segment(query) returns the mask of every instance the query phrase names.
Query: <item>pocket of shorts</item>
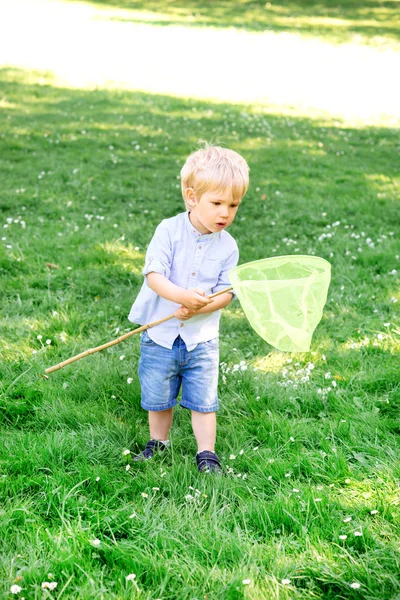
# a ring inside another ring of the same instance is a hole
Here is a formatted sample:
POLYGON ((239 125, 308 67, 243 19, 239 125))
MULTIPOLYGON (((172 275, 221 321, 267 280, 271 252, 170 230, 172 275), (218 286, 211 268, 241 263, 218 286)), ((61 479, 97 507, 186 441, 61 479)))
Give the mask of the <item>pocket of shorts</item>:
POLYGON ((205 346, 213 349, 217 349, 219 346, 219 337, 217 337, 205 342, 203 342, 205 346))
POLYGON ((149 346, 155 345, 155 342, 149 338, 148 334, 146 330, 141 334, 140 341, 140 342, 142 345, 149 346))

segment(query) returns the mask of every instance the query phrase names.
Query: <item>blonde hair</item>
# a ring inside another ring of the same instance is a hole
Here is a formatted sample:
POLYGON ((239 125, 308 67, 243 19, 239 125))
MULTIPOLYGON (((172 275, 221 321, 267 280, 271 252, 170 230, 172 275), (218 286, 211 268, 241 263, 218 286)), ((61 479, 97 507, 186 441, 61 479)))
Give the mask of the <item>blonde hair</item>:
POLYGON ((192 188, 197 198, 200 199, 201 195, 207 191, 222 191, 229 187, 231 188, 232 196, 235 201, 239 200, 246 194, 249 183, 249 168, 244 158, 235 151, 217 146, 210 145, 205 142, 205 147, 193 152, 187 159, 181 171, 181 185, 183 198, 188 209, 185 198, 185 193, 188 188, 192 188))

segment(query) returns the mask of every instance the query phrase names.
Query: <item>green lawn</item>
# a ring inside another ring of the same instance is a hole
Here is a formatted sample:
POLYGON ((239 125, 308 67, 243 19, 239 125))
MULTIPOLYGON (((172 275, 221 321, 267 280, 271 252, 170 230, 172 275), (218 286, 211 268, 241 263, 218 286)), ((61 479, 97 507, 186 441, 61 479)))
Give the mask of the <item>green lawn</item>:
POLYGON ((0 325, 0 598, 11 597, 11 585, 21 586, 20 598, 198 600, 361 598, 391 600, 400 597, 400 480, 399 285, 399 131, 385 127, 355 127, 323 114, 296 115, 295 109, 282 116, 273 108, 212 103, 130 92, 73 90, 53 86, 50 76, 2 70, 0 147, 2 228, 0 251, 1 312, 0 325), (183 210, 178 176, 181 166, 200 138, 218 142, 242 153, 251 167, 251 187, 230 230, 239 243, 240 263, 280 254, 317 254, 332 263, 332 282, 322 321, 316 331, 310 353, 291 355, 276 351, 254 334, 237 301, 224 310, 221 327, 221 376, 217 450, 224 463, 225 477, 199 475, 194 461, 196 448, 188 412, 177 408, 171 436, 173 451, 146 464, 130 466, 124 450, 138 451, 148 439, 147 414, 140 407, 140 391, 136 373, 140 345, 136 338, 52 374, 47 381, 39 377, 45 368, 130 330, 127 314, 142 282, 141 270, 146 247, 158 222, 183 210), (58 583, 54 591, 41 588, 45 581, 58 583))

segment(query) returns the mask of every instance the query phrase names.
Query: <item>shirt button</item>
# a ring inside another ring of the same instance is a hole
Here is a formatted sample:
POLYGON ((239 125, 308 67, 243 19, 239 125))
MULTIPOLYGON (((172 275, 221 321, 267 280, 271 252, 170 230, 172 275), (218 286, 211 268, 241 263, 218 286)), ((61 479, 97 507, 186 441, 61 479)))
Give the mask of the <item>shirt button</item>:
POLYGON ((192 276, 194 277, 196 274, 196 272, 192 272, 191 275, 192 276))
POLYGON ((181 328, 184 327, 184 323, 181 323, 180 326, 181 328))
POLYGON ((198 246, 198 248, 201 252, 202 249, 202 246, 198 246))

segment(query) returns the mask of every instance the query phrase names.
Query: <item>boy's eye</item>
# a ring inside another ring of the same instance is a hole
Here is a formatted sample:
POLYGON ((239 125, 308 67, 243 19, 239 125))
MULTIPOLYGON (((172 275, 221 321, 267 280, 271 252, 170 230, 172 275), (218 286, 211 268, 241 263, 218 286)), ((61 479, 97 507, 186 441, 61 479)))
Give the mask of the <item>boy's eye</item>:
POLYGON ((213 204, 218 206, 219 204, 220 206, 220 202, 213 202, 213 204))

